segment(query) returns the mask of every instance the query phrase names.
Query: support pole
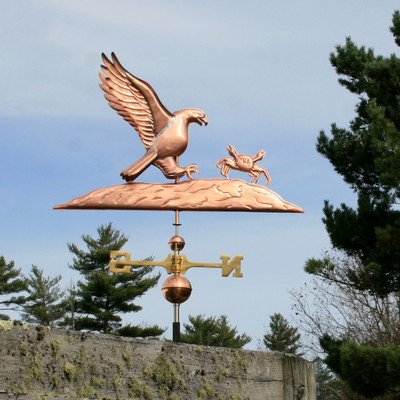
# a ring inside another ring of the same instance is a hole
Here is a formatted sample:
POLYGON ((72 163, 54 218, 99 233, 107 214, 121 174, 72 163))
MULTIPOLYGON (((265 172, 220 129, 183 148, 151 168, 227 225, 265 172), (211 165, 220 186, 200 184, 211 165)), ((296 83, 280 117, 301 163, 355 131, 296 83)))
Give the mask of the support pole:
MULTIPOLYGON (((173 304, 174 308, 174 312, 173 331, 173 342, 180 342, 180 318, 179 314, 180 308, 179 310, 180 305, 179 303, 175 303, 173 304)), ((173 226, 174 224, 175 230, 175 236, 179 236, 179 228, 181 224, 179 220, 179 210, 175 210, 175 220, 173 226)), ((174 251, 174 256, 176 257, 179 253, 177 246, 175 246, 174 251)), ((176 178, 174 183, 178 183, 178 178, 176 178)), ((176 161, 178 164, 178 157, 176 157, 176 161)))
POLYGON ((180 221, 179 220, 179 211, 177 210, 175 210, 175 223, 174 221, 173 225, 175 228, 175 236, 178 236, 179 234, 179 228, 181 225, 180 221))
POLYGON ((180 329, 179 312, 180 303, 175 303, 173 304, 174 308, 174 313, 173 332, 173 342, 180 342, 180 329))

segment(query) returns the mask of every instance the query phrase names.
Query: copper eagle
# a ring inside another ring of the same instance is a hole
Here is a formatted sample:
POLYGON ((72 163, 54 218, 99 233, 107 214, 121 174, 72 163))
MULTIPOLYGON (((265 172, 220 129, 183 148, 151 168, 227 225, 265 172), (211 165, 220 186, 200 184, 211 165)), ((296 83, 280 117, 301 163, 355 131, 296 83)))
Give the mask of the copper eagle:
POLYGON ((105 93, 104 97, 108 100, 110 106, 118 112, 137 132, 146 150, 143 156, 121 172, 122 178, 128 182, 132 182, 152 164, 158 167, 168 179, 173 179, 177 180, 185 175, 192 180, 191 174, 198 173, 196 163, 181 168, 178 164, 178 157, 187 149, 189 138, 188 127, 190 123, 209 124, 204 111, 194 108, 183 109, 172 113, 162 104, 156 93, 148 83, 130 74, 121 64, 114 53, 111 54, 111 60, 103 53, 102 58, 105 65, 101 66, 102 71, 99 75, 102 82, 100 86, 105 93))

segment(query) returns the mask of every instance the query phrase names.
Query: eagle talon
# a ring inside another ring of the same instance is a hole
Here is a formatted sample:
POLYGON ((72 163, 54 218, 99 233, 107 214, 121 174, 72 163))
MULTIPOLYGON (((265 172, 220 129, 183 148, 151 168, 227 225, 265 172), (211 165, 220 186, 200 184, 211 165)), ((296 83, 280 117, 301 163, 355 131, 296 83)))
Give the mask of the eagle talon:
POLYGON ((198 168, 198 165, 196 164, 191 164, 185 168, 185 174, 187 175, 188 179, 193 179, 191 175, 192 173, 199 174, 199 171, 195 168, 198 168))

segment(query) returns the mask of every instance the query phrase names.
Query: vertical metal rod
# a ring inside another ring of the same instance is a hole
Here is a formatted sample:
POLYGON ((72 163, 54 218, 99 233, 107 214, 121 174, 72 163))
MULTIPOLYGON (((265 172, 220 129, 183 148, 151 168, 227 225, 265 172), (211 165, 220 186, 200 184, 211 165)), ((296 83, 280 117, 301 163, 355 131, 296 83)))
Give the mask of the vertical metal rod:
POLYGON ((178 322, 179 324, 180 320, 180 313, 179 315, 180 307, 179 309, 180 305, 179 303, 174 303, 174 322, 178 322))
POLYGON ((179 226, 181 226, 179 219, 179 211, 177 210, 175 210, 175 221, 173 225, 175 226, 175 235, 178 236, 179 236, 179 226))
MULTIPOLYGON (((173 342, 180 342, 180 318, 179 314, 180 308, 179 310, 180 305, 179 303, 175 303, 173 304, 174 308, 174 312, 173 331, 173 342)), ((175 210, 175 221, 173 225, 174 225, 175 229, 175 236, 179 236, 179 226, 181 225, 179 219, 179 210, 175 210)), ((175 245, 174 252, 175 257, 180 253, 175 245)), ((179 179, 180 178, 176 178, 174 183, 178 183, 179 179)), ((178 165, 178 157, 175 157, 175 160, 178 165)))
MULTIPOLYGON (((179 226, 181 225, 179 221, 179 211, 177 210, 175 210, 175 223, 173 224, 175 227, 175 236, 179 236, 179 226)), ((175 161, 177 166, 179 163, 179 157, 177 156, 175 156, 175 161)), ((175 184, 179 183, 179 179, 177 176, 175 179, 175 184)))

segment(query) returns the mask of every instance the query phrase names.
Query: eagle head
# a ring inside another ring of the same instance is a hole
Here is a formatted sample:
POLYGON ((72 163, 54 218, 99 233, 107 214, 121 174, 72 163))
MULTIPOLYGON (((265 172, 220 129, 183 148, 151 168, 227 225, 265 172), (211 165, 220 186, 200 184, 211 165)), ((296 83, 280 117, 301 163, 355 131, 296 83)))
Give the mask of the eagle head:
POLYGON ((189 124, 193 122, 197 123, 202 126, 203 124, 208 125, 208 121, 204 111, 203 111, 199 109, 191 108, 193 109, 186 109, 178 111, 173 114, 177 115, 181 115, 184 119, 186 119, 188 123, 189 124))

